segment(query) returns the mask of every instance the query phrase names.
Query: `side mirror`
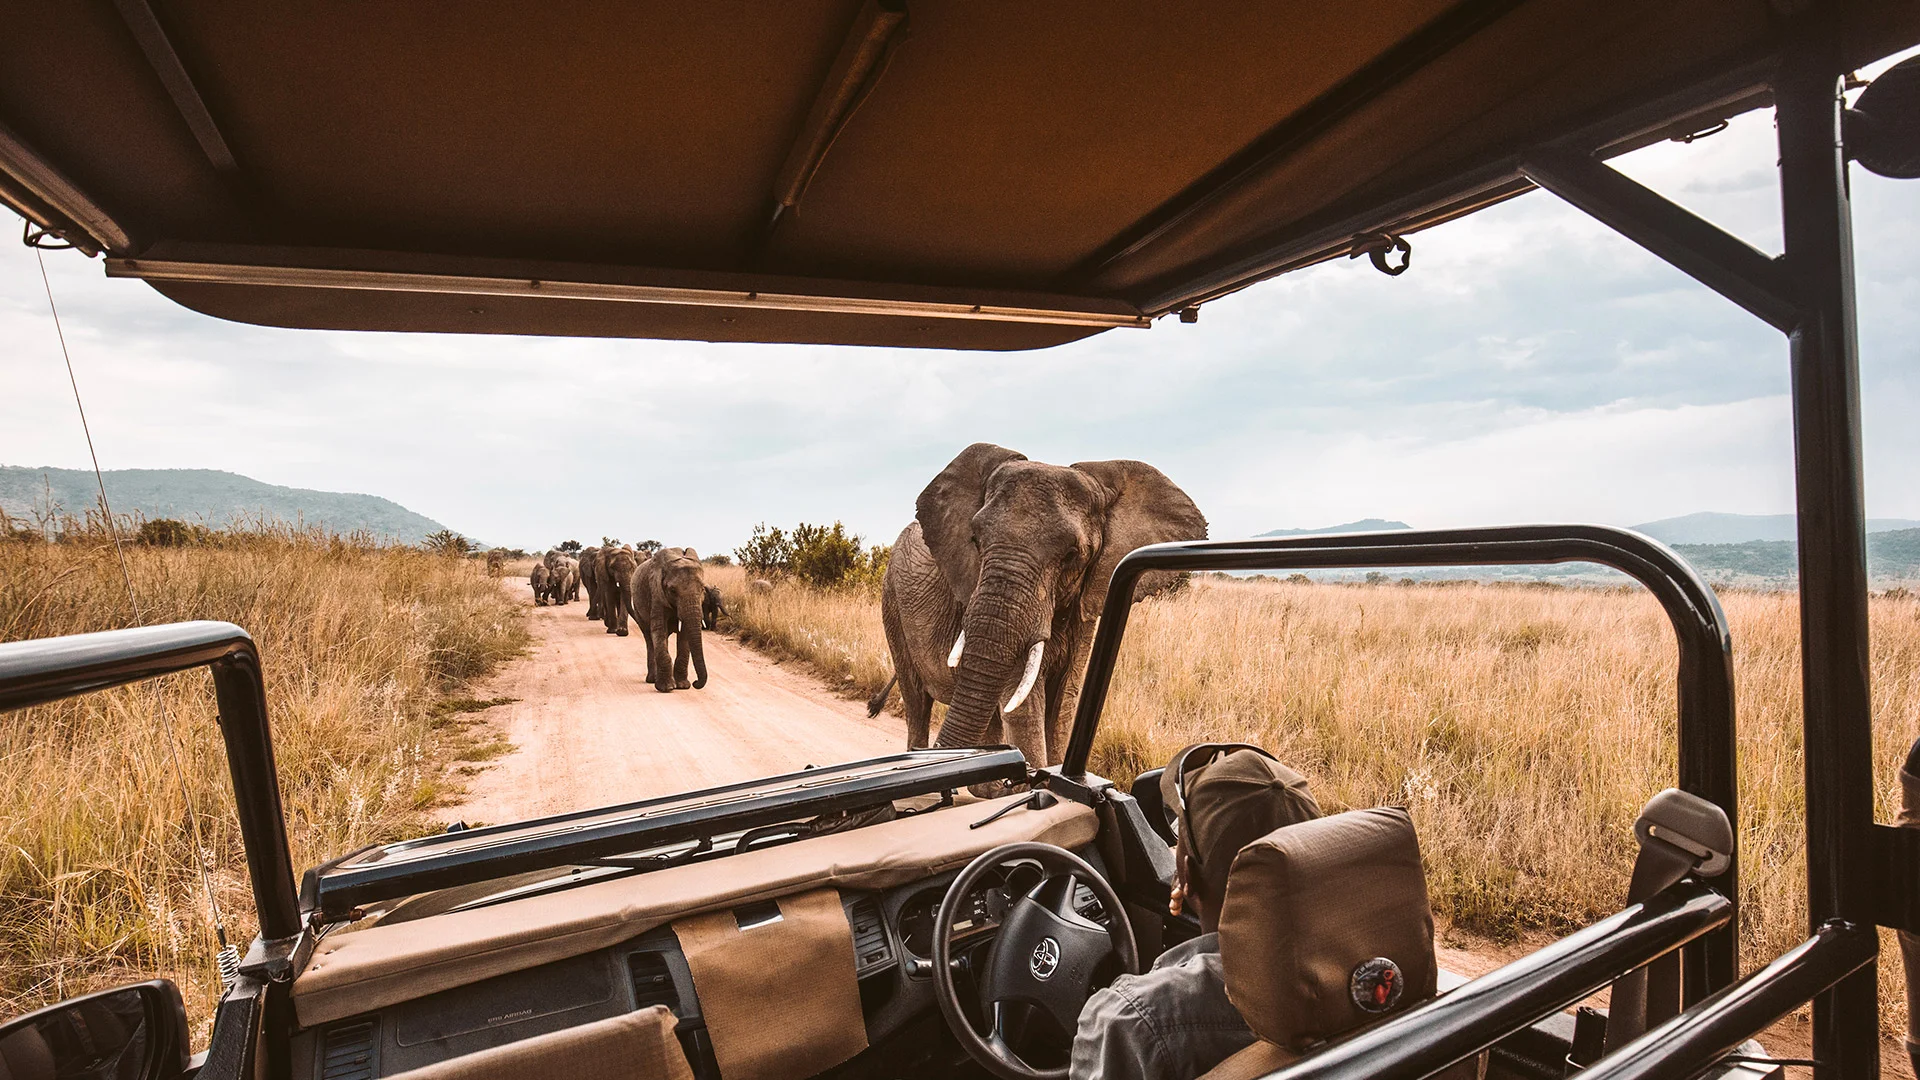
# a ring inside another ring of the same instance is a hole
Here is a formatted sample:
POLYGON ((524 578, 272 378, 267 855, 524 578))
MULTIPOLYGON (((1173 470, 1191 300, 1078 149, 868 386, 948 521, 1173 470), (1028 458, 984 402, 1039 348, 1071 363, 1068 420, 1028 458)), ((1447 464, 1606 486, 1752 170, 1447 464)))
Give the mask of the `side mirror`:
POLYGON ((172 1080, 184 1074, 188 1064, 188 1030, 181 994, 171 981, 156 980, 85 995, 0 1023, 0 1080, 172 1080))
POLYGON ((1860 94, 1855 106, 1845 113, 1843 130, 1849 155, 1868 170, 1882 176, 1899 179, 1920 178, 1920 56, 1904 60, 1880 75, 1860 94))

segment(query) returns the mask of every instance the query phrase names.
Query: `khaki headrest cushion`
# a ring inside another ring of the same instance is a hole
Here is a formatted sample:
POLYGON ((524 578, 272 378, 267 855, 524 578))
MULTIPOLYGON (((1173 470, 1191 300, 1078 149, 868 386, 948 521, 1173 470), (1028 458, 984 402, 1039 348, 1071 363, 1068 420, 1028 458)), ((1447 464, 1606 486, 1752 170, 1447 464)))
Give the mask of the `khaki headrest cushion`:
POLYGON ((1256 1036, 1298 1051, 1435 995, 1436 986, 1433 924, 1417 837, 1406 810, 1394 807, 1349 812, 1279 828, 1243 848, 1233 862, 1219 924, 1221 958, 1228 995, 1256 1036), (1399 970, 1389 1006, 1376 1005, 1384 965, 1369 964, 1378 958, 1389 960, 1399 970), (1355 1002, 1357 971, 1360 991, 1368 1009, 1355 1002))

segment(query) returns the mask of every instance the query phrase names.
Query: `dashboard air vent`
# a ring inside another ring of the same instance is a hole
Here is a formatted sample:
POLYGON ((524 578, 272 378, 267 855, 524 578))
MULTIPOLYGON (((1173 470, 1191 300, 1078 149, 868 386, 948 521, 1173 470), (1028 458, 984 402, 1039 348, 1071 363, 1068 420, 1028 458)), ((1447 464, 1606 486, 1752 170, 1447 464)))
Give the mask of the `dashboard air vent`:
POLYGON ((659 952, 642 951, 631 954, 629 964, 635 999, 635 1010, 644 1009, 657 1005, 665 1005, 677 1014, 679 1010, 678 994, 664 954, 659 952))
POLYGON ((871 896, 864 896, 854 900, 847 912, 853 935, 857 977, 887 965, 891 958, 891 949, 878 904, 871 896))
POLYGON ((375 1050, 375 1025, 371 1022, 361 1022, 327 1029, 321 1038, 319 1080, 372 1080, 376 1075, 375 1050))

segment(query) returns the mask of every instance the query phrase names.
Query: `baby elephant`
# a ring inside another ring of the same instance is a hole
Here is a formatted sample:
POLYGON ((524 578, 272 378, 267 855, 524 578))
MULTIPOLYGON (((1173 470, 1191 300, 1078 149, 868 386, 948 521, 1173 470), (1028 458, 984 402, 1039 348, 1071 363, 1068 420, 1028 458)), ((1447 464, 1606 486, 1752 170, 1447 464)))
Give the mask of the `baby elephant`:
POLYGON ((546 606, 551 592, 551 583, 552 573, 545 564, 536 564, 532 569, 529 576, 529 580, 537 606, 546 606))
POLYGON ((702 628, 707 631, 717 630, 717 622, 720 615, 729 614, 725 608, 720 589, 715 586, 706 586, 702 606, 702 628))
POLYGON ((644 637, 648 649, 647 678, 662 693, 689 688, 687 669, 690 658, 696 676, 690 688, 702 689, 707 681, 707 670, 702 643, 702 604, 707 592, 698 555, 690 548, 663 548, 655 552, 632 574, 631 612, 644 637), (668 662, 667 636, 676 635, 676 651, 671 667, 668 662))

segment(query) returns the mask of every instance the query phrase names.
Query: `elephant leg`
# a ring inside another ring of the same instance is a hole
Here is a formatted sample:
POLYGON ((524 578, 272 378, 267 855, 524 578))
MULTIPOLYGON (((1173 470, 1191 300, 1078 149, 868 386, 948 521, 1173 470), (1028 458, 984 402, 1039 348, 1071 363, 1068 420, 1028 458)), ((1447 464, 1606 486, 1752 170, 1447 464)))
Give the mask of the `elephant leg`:
MULTIPOLYGON (((1052 763, 1047 760, 1046 728, 1043 701, 1037 699, 1043 695, 1032 695, 1015 713, 1002 718, 1006 740, 1021 751, 1032 767, 1039 768, 1052 763)), ((990 724, 988 733, 990 742, 994 733, 990 724)))
POLYGON ((656 681, 655 658, 653 647, 653 633, 646 624, 642 623, 639 628, 645 645, 646 653, 646 671, 645 678, 648 683, 652 683, 656 681))
POLYGON ((674 681, 676 689, 689 689, 688 669, 691 652, 691 644, 686 627, 683 623, 676 627, 675 638, 674 681))
POLYGON ((921 749, 930 745, 930 731, 934 700, 932 696, 917 687, 910 693, 903 684, 901 697, 907 720, 908 749, 921 749))
MULTIPOLYGON (((667 649, 668 624, 663 623, 652 630, 651 651, 653 658, 649 666, 655 673, 654 685, 659 692, 667 693, 676 688, 672 668, 667 649)), ((683 689, 686 685, 683 680, 680 684, 683 689)))
POLYGON ((1048 766, 1062 763, 1074 722, 1094 636, 1094 626, 1089 622, 1081 630, 1066 669, 1062 675, 1057 705, 1046 719, 1048 766))
POLYGON ((623 586, 613 599, 613 613, 615 625, 615 633, 619 636, 624 637, 629 635, 628 622, 629 618, 630 588, 623 586))

